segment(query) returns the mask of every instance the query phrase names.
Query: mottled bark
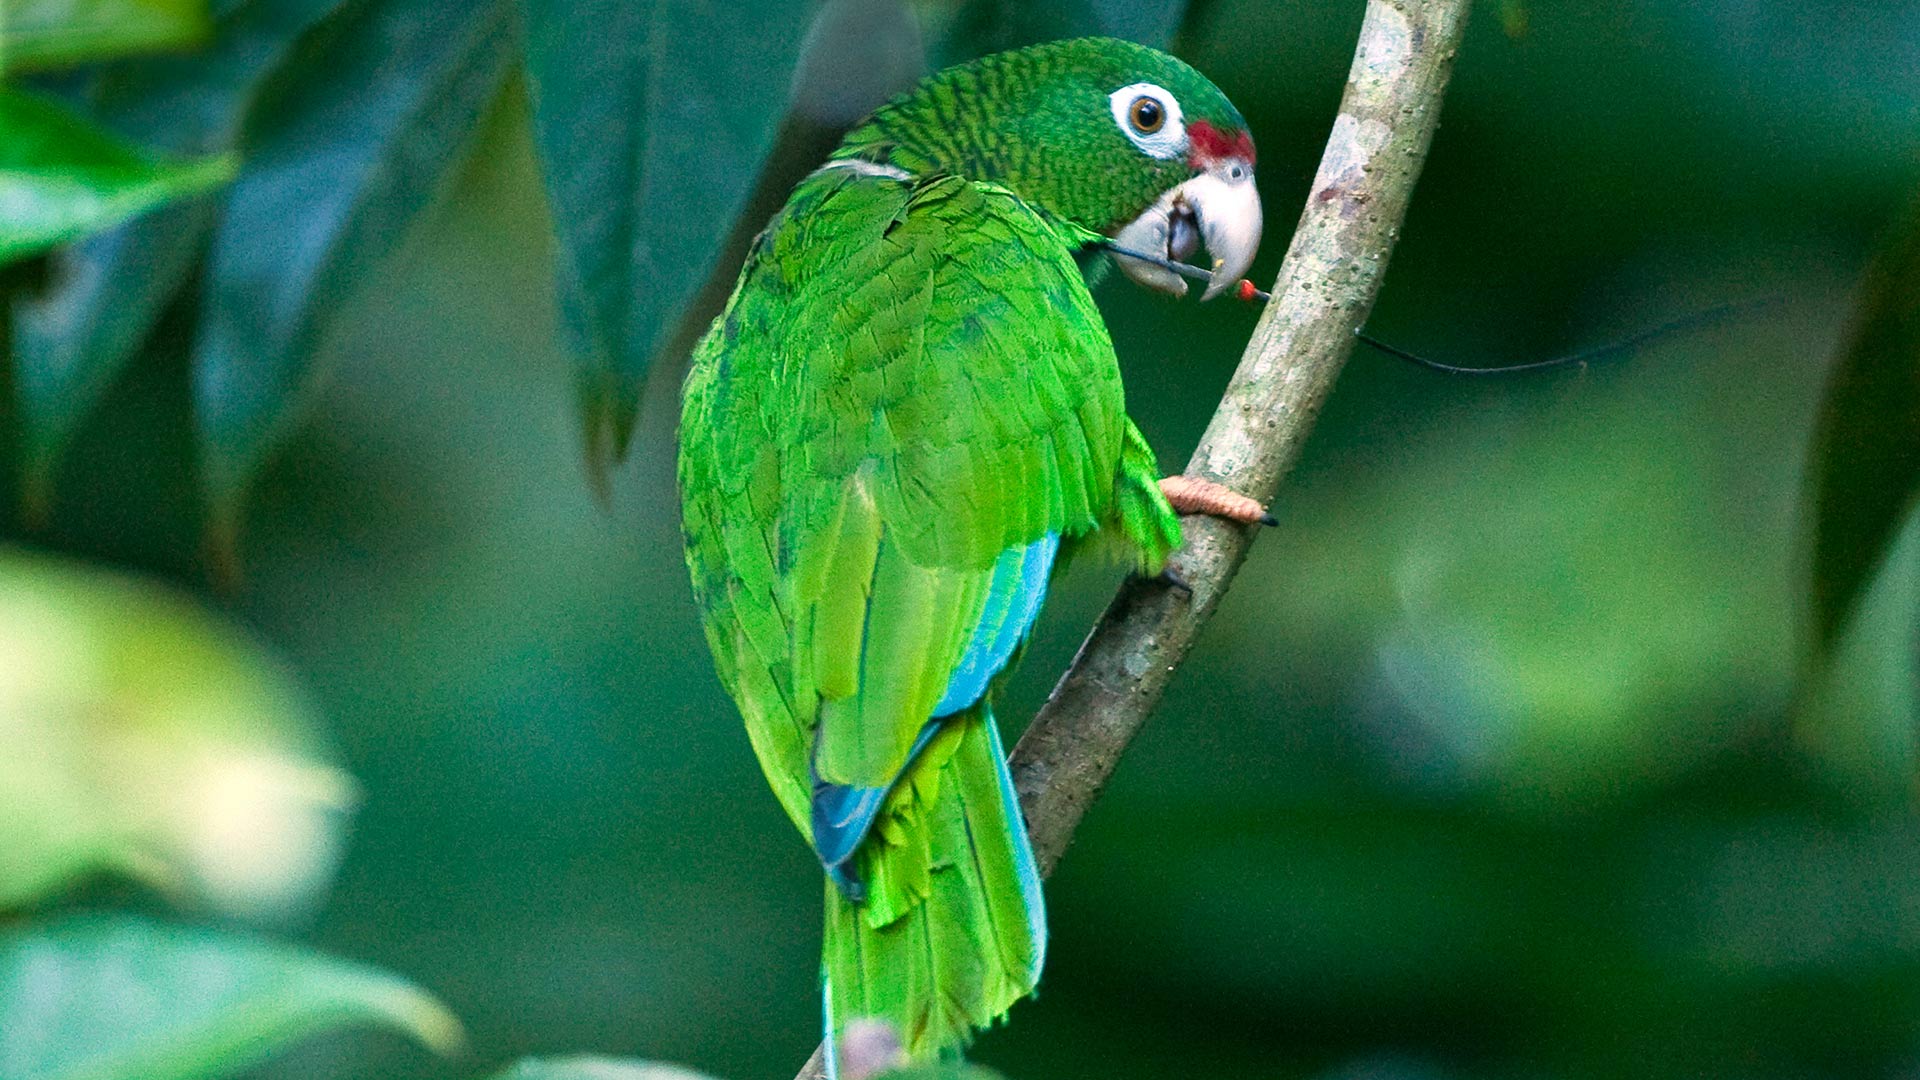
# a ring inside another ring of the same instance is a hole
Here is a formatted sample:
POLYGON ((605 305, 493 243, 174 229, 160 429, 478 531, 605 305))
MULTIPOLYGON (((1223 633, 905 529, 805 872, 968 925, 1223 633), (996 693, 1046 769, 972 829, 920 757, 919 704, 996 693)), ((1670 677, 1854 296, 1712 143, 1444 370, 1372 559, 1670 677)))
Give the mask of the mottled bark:
MULTIPOLYGON (((1370 0, 1340 110, 1275 287, 1229 386, 1186 471, 1268 504, 1293 465, 1372 305, 1432 138, 1471 0, 1370 0)), ((1259 527, 1207 517, 1184 518, 1185 543, 1172 564, 1181 584, 1132 580, 1122 587, 1012 754, 1012 770, 1041 872, 1050 875, 1123 753, 1159 700, 1240 567, 1259 527)), ((818 1050, 796 1080, 818 1080, 822 1057, 818 1050)))
MULTIPOLYGON (((1470 0, 1370 0, 1343 101, 1276 285, 1228 389, 1186 471, 1270 504, 1295 461, 1377 295, 1384 271, 1430 143, 1470 0)), ((1184 588, 1137 580, 1124 585, 1012 754, 1013 773, 1042 873, 1052 870, 1125 749, 1151 712, 1240 567, 1259 527, 1203 517, 1184 518, 1185 543, 1173 562, 1184 588)))

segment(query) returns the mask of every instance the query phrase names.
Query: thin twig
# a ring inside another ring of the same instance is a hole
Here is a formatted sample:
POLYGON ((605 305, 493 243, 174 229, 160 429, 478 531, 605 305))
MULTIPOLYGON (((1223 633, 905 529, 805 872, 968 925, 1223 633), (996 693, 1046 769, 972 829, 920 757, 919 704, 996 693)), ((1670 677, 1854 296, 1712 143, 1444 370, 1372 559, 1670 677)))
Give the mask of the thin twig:
MULTIPOLYGON (((1471 0, 1370 0, 1339 114, 1273 293, 1218 409, 1186 471, 1268 503, 1295 462, 1376 296, 1430 142, 1471 0)), ((1140 580, 1123 586, 1011 756, 1011 766, 1040 870, 1049 875, 1126 748, 1147 718, 1242 563, 1257 528, 1199 516, 1183 521, 1185 541, 1175 560, 1182 587, 1140 580)), ((817 1051, 796 1080, 819 1080, 821 1054, 817 1051)))

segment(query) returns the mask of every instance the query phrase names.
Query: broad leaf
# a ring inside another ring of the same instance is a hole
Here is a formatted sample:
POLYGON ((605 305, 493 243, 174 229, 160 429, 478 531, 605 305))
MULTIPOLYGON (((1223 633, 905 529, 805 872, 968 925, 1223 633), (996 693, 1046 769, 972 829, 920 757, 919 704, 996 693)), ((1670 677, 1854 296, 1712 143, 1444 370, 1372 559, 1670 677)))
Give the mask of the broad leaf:
POLYGON ((437 1001, 404 981, 375 970, 244 937, 166 925, 130 917, 81 916, 42 926, 27 924, 0 936, 0 1075, 12 1080, 211 1080, 241 1071, 304 1037, 352 1025, 397 1029, 446 1054, 461 1042, 459 1024, 437 1001))
MULTIPOLYGON (((203 252, 214 221, 215 202, 202 198, 170 206, 55 253, 52 284, 17 310, 14 345, 29 507, 44 517, 50 497, 53 468, 72 435, 141 346, 203 252)), ((212 46, 189 57, 156 57, 116 66, 102 75, 88 101, 101 123, 148 147, 177 155, 221 153, 238 147, 242 117, 264 75, 285 58, 297 39, 339 4, 339 0, 234 0, 223 6, 212 46)))
POLYGON ((148 583, 57 559, 0 549, 0 725, 0 912, 21 909, 85 876, 107 870, 125 874, 239 915, 281 916, 307 908, 334 868, 343 816, 355 797, 350 779, 323 759, 315 745, 313 714, 296 686, 262 647, 176 593, 148 583))
POLYGON ((214 188, 233 176, 233 160, 223 157, 178 162, 159 160, 82 120, 51 101, 19 91, 0 89, 0 265, 110 226, 161 203, 214 188))
POLYGON ((1814 521, 1812 595, 1817 647, 1830 651, 1920 493, 1920 208, 1915 209, 1891 244, 1875 259, 1863 282, 1852 325, 1827 388, 1813 440, 1810 499, 1814 521))
POLYGON ((793 0, 759 7, 750 33, 734 11, 683 2, 522 0, 527 13, 529 71, 539 147, 561 244, 560 291, 580 371, 578 381, 590 478, 604 488, 608 470, 626 453, 647 373, 665 349, 679 362, 723 302, 746 244, 789 189, 829 151, 841 128, 910 83, 925 62, 919 33, 897 34, 894 9, 910 5, 945 62, 1047 38, 1102 33, 1163 45, 1178 24, 1185 0, 1075 0, 1071 2, 830 0, 821 7, 800 92, 817 106, 780 124, 810 5, 793 0), (871 28, 869 40, 830 41, 834 29, 871 28), (829 76, 840 59, 854 62, 836 83, 829 76))
POLYGON ((535 136, 560 242, 560 289, 571 337, 580 357, 579 383, 589 466, 597 482, 624 453, 636 415, 645 373, 685 307, 708 276, 775 140, 812 5, 801 0, 774 0, 747 8, 679 0, 523 0, 527 33, 526 64, 534 109, 535 136))
POLYGON ((183 47, 204 41, 211 27, 205 0, 9 0, 0 16, 0 75, 99 61, 134 53, 183 47))
POLYGON ((478 121, 498 93, 509 59, 511 12, 504 0, 452 4, 439 0, 364 0, 308 37, 251 115, 247 171, 230 191, 213 243, 192 377, 217 545, 229 548, 245 486, 284 428, 328 318, 381 260, 395 250, 470 142, 478 121))
POLYGON ((1163 48, 1171 42, 1187 6, 1186 0, 918 0, 916 7, 922 12, 937 61, 942 65, 963 62, 985 54, 1049 40, 1095 35, 1121 38, 1163 48))
MULTIPOLYGON (((724 242, 714 249, 705 283, 676 316, 672 333, 658 350, 658 362, 646 370, 649 392, 681 386, 691 362, 693 349, 728 299, 753 239, 786 201, 795 185, 828 158, 848 129, 894 95, 910 88, 926 73, 927 56, 918 17, 906 0, 826 0, 812 18, 793 77, 790 107, 771 148, 764 157, 756 181, 724 242)), ((604 489, 604 470, 596 467, 592 479, 604 489)))
POLYGON ((54 469, 74 434, 146 341, 166 307, 187 281, 213 222, 213 205, 203 198, 168 207, 52 253, 49 286, 16 302, 12 332, 26 508, 30 522, 44 523, 51 511, 54 469))
POLYGON ((542 1059, 525 1059, 496 1074, 491 1080, 708 1080, 703 1075, 673 1066, 589 1056, 542 1059))

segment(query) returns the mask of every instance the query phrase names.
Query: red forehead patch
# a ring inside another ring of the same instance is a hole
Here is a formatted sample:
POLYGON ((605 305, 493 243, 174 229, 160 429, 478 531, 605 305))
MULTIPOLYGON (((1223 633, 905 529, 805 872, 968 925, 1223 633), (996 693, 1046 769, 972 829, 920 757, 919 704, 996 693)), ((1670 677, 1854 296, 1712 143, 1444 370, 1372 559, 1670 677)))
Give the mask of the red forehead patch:
POLYGON ((1228 134, 1206 121, 1195 121, 1186 126, 1190 147, 1190 164, 1200 168, 1229 157, 1243 158, 1250 165, 1255 164, 1255 151, 1250 135, 1242 129, 1228 134))

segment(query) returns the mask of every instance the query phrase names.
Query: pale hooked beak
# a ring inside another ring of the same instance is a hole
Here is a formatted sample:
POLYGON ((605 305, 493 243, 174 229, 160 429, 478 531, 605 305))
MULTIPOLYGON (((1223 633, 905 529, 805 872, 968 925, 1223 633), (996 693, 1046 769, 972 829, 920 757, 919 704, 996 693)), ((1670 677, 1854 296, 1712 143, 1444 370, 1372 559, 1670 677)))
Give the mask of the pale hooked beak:
MULTIPOLYGON (((1203 241, 1212 260, 1210 281, 1201 299, 1207 300, 1234 286, 1251 267, 1263 231, 1262 211, 1250 163, 1237 157, 1218 161, 1205 171, 1164 193, 1147 211, 1121 229, 1113 238, 1115 246, 1184 263, 1203 241)), ((1116 254, 1115 258, 1126 275, 1143 286, 1183 297, 1189 287, 1180 275, 1161 266, 1116 254)))

